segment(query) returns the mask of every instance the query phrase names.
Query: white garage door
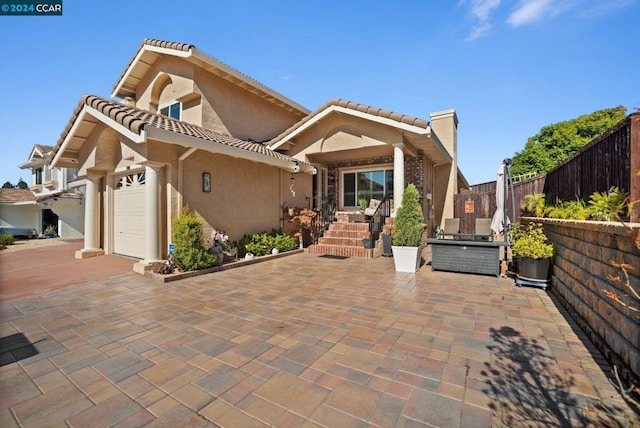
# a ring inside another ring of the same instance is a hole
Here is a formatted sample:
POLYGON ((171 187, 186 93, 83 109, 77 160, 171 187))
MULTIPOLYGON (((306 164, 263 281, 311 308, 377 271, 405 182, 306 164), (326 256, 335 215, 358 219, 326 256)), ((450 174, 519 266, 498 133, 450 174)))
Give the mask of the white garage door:
POLYGON ((114 192, 114 253, 144 259, 145 243, 145 198, 144 173, 134 173, 120 178, 114 192))

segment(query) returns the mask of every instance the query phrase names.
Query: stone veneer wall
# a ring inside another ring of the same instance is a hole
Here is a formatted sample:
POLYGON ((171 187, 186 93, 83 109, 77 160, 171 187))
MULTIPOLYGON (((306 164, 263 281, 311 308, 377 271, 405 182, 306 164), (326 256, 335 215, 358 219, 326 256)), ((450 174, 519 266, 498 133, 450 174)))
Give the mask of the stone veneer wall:
POLYGON ((624 276, 621 270, 612 266, 610 261, 623 262, 633 267, 629 272, 630 284, 640 293, 640 251, 635 246, 632 236, 640 231, 640 224, 636 223, 630 225, 632 232, 618 223, 541 219, 535 219, 543 223, 546 235, 554 244, 555 251, 551 291, 559 299, 607 358, 622 369, 625 379, 629 377, 628 369, 632 370, 636 377, 640 377, 640 314, 624 307, 606 296, 602 290, 615 291, 625 303, 636 308, 640 307, 640 301, 627 293, 622 283, 616 284, 610 277, 620 276, 624 283, 624 276))

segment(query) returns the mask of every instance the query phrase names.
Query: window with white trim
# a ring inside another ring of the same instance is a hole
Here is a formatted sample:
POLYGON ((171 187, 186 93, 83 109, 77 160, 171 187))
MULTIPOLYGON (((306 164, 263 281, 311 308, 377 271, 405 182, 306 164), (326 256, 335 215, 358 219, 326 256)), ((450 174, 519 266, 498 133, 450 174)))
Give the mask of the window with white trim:
POLYGON ((375 199, 382 200, 385 194, 390 198, 393 197, 393 167, 382 167, 377 166, 372 168, 342 171, 342 178, 341 200, 343 208, 357 207, 359 199, 375 199))
POLYGON ((159 108, 159 113, 162 115, 179 120, 181 119, 181 102, 173 102, 159 108))

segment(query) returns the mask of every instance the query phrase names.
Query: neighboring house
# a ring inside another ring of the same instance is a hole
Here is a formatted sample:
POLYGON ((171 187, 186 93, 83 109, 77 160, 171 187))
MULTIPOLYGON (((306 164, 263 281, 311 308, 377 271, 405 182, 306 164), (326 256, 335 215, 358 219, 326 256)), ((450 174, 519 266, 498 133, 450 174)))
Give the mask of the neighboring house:
POLYGON ((457 116, 453 110, 432 114, 430 122, 340 100, 330 102, 313 113, 293 101, 200 51, 193 45, 146 39, 141 45, 115 84, 111 96, 120 102, 89 95, 82 98, 53 151, 52 164, 57 167, 76 168, 86 184, 85 223, 85 244, 76 257, 115 253, 141 259, 133 268, 140 273, 149 267, 150 263, 162 259, 171 240, 172 223, 185 205, 200 214, 208 227, 223 229, 235 240, 246 234, 283 226, 284 207, 305 207, 332 197, 340 209, 355 208, 354 196, 367 181, 373 190, 394 196, 397 207, 405 184, 415 183, 421 193, 427 221, 432 227, 453 214, 453 195, 468 184, 457 168, 457 116))
POLYGON ((84 223, 84 208, 82 204, 82 195, 78 189, 71 189, 70 185, 77 177, 75 169, 52 167, 49 163, 53 147, 44 145, 34 145, 30 153, 28 162, 19 166, 23 169, 29 169, 31 174, 31 184, 29 189, 0 189, 0 227, 34 229, 42 235, 47 227, 53 226, 60 237, 70 239, 83 237, 84 223))

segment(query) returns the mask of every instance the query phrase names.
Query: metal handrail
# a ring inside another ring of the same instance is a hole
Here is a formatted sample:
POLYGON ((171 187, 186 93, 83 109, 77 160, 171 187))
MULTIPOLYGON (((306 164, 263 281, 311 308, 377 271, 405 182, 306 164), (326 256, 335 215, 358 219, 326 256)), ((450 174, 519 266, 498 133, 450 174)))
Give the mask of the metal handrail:
POLYGON ((313 224, 313 243, 317 244, 319 239, 329 227, 332 222, 333 224, 333 216, 331 213, 331 204, 328 203, 334 198, 328 197, 320 198, 321 197, 307 198, 308 199, 315 199, 320 200, 319 206, 312 210, 315 211, 317 215, 316 219, 313 224))
POLYGON ((382 199, 380 203, 374 212, 372 216, 368 219, 369 229, 372 245, 377 241, 388 216, 389 218, 391 213, 390 199, 386 193, 382 199))

